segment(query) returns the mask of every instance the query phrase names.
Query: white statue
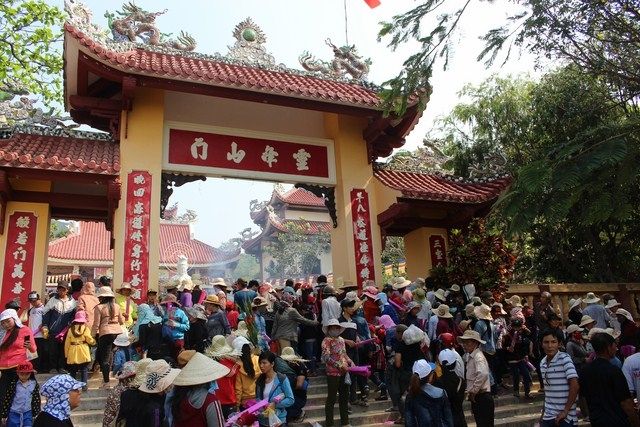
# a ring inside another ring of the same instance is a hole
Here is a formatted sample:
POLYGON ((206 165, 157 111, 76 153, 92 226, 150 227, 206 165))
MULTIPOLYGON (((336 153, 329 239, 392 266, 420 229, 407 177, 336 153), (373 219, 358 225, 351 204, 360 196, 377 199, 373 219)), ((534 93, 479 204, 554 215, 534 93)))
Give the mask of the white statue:
POLYGON ((185 289, 191 291, 193 288, 193 283, 191 277, 187 274, 188 268, 188 264, 187 257, 183 255, 178 256, 177 269, 177 273, 171 278, 171 282, 176 285, 179 291, 184 291, 185 289))

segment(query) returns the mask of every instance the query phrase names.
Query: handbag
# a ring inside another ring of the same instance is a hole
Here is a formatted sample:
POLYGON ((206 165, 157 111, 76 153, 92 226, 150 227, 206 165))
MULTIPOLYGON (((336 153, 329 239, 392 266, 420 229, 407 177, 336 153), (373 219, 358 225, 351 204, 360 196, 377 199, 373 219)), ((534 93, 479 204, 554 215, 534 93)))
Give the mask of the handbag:
POLYGON ((60 343, 64 342, 65 338, 69 328, 68 324, 66 327, 55 336, 56 341, 60 342, 60 343))

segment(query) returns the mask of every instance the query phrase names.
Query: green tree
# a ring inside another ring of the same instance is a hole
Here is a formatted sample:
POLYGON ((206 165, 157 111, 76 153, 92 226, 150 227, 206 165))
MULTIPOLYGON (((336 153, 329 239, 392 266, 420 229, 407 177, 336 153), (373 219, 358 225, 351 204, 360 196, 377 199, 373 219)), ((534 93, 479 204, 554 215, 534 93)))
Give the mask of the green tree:
POLYGON ((62 79, 61 73, 63 62, 59 48, 62 37, 61 27, 64 20, 64 13, 58 8, 48 4, 43 0, 6 0, 0 3, 0 92, 12 94, 25 94, 30 93, 42 95, 45 100, 60 102, 62 97, 62 79))
POLYGON ((50 223, 49 232, 49 239, 52 240, 60 238, 65 237, 71 232, 69 225, 63 222, 53 219, 52 219, 50 223))
POLYGON ((516 254, 497 228, 486 225, 484 219, 475 219, 464 229, 455 229, 450 231, 447 267, 437 267, 433 269, 432 273, 437 281, 462 286, 468 283, 474 283, 478 294, 485 290, 491 290, 496 297, 505 293, 507 289, 507 284, 513 275, 516 258, 516 254))
POLYGON ((306 277, 312 273, 315 267, 317 267, 319 257, 330 250, 330 236, 328 232, 322 232, 315 234, 311 234, 311 227, 308 223, 302 222, 289 222, 284 225, 287 231, 278 233, 275 241, 269 243, 265 249, 273 258, 274 263, 266 268, 267 272, 275 278, 306 277))
POLYGON ((232 278, 244 278, 248 280, 260 277, 260 266, 254 255, 243 253, 240 256, 238 263, 232 274, 232 278))
POLYGON ((493 220, 502 226, 516 242, 520 255, 517 275, 519 279, 574 281, 602 281, 635 280, 638 272, 635 261, 640 258, 638 221, 640 200, 637 189, 640 182, 638 163, 640 159, 639 141, 640 119, 637 108, 629 103, 619 104, 601 79, 586 75, 572 65, 548 74, 538 82, 494 78, 475 88, 466 88, 471 102, 457 106, 441 127, 442 136, 448 143, 457 172, 464 175, 468 169, 469 159, 494 151, 504 155, 514 180, 509 190, 503 195, 494 208, 493 220))
MULTIPOLYGON (((513 50, 522 48, 543 58, 576 64, 585 72, 602 79, 612 92, 620 94, 622 100, 636 99, 640 92, 640 10, 637 3, 627 0, 518 0, 514 2, 521 10, 506 18, 500 27, 488 30, 484 37, 485 45, 483 50, 478 53, 478 59, 489 64, 499 58, 506 61, 511 55, 513 50)), ((438 60, 446 67, 455 47, 452 37, 469 10, 472 0, 423 0, 414 8, 383 23, 378 39, 385 39, 393 50, 408 42, 418 42, 418 50, 407 58, 401 72, 394 78, 386 82, 384 94, 387 110, 403 111, 407 107, 408 96, 428 87, 432 68, 438 60)), ((492 7, 494 2, 490 0, 475 0, 485 7, 492 7)))

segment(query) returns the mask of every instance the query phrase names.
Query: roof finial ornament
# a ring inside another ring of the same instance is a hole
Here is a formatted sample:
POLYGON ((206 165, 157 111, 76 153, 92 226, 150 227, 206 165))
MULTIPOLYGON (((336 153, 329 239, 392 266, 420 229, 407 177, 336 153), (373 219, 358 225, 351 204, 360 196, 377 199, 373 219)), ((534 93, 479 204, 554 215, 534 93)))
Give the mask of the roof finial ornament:
POLYGON ((325 61, 316 59, 313 55, 306 51, 299 57, 299 62, 305 70, 327 75, 333 78, 343 78, 350 74, 352 79, 359 80, 365 80, 370 68, 371 62, 370 58, 364 59, 358 53, 355 45, 349 45, 338 47, 332 43, 328 37, 324 42, 333 49, 334 57, 332 61, 325 61))
POLYGON ((157 17, 167 12, 167 8, 160 12, 149 12, 134 4, 135 2, 131 1, 123 5, 122 10, 114 13, 106 12, 105 16, 108 20, 108 24, 115 41, 123 42, 121 41, 137 42, 141 41, 145 44, 169 48, 186 51, 193 51, 196 46, 195 39, 188 33, 181 31, 179 36, 175 39, 170 39, 171 34, 162 33, 156 25, 155 21, 157 17))
POLYGON ((40 107, 36 107, 37 99, 25 95, 14 98, 11 94, 3 93, 0 99, 0 127, 13 126, 37 126, 51 130, 58 129, 66 132, 80 126, 74 122, 72 124, 72 118, 67 116, 62 116, 54 115, 56 109, 52 108, 45 112, 40 107))
POLYGON ((236 40, 235 44, 229 47, 229 52, 226 56, 233 60, 265 66, 275 66, 275 60, 273 56, 267 52, 264 45, 266 42, 266 35, 258 25, 249 17, 237 25, 234 30, 233 35, 236 40))

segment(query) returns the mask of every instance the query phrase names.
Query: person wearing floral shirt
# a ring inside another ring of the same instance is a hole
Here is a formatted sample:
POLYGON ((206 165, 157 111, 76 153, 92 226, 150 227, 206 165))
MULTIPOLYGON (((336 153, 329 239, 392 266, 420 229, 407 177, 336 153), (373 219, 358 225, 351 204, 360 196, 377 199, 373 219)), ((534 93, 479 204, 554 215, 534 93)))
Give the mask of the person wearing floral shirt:
POLYGON ((129 361, 124 363, 123 367, 116 376, 119 382, 110 392, 107 398, 102 426, 105 427, 111 427, 115 426, 115 422, 119 412, 121 395, 124 391, 132 388, 136 388, 136 384, 134 382, 137 371, 136 370, 136 362, 132 361, 129 361))
POLYGON ((345 377, 349 368, 353 363, 346 353, 345 341, 340 335, 344 330, 337 319, 329 319, 323 327, 323 331, 326 336, 321 344, 322 354, 321 359, 326 364, 327 384, 327 397, 325 405, 325 427, 332 427, 334 422, 334 407, 336 400, 339 394, 339 406, 341 425, 345 426, 349 424, 348 408, 349 390, 349 386, 345 381, 345 377))

